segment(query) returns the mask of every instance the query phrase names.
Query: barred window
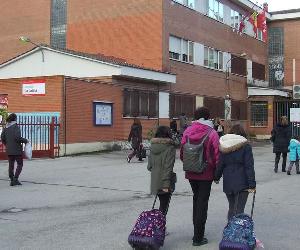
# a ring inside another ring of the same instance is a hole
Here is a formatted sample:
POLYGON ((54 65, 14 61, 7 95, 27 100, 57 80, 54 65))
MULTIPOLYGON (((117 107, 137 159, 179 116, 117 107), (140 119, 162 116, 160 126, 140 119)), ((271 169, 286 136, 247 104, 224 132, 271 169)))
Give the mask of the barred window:
POLYGON ((222 98, 208 97, 204 97, 204 106, 209 108, 210 112, 210 118, 215 119, 213 118, 219 117, 223 119, 225 116, 224 112, 225 110, 224 99, 222 98))
POLYGON ((252 75, 254 79, 263 80, 265 80, 265 65, 253 62, 252 63, 252 75))
POLYGON ((231 66, 231 73, 237 74, 239 75, 246 76, 247 74, 247 60, 244 58, 239 57, 232 55, 231 66))
POLYGON ((231 118, 237 120, 247 120, 247 102, 241 101, 232 100, 231 103, 231 118))
POLYGON ((124 89, 123 92, 123 117, 146 117, 153 118, 157 117, 158 113, 158 94, 155 92, 148 91, 144 91, 133 89, 124 89))
POLYGON ((174 94, 170 94, 170 100, 169 104, 170 104, 169 108, 170 112, 170 117, 178 117, 183 113, 185 113, 187 117, 193 117, 195 109, 195 102, 196 104, 195 96, 185 95, 174 94))
POLYGON ((51 46, 57 47, 60 48, 66 48, 66 37, 67 17, 67 0, 52 0, 51 3, 51 19, 50 23, 51 27, 51 35, 50 42, 51 46))
POLYGON ((268 125, 268 102, 263 101, 260 101, 256 102, 251 102, 250 110, 251 114, 251 126, 257 127, 266 126, 268 125))

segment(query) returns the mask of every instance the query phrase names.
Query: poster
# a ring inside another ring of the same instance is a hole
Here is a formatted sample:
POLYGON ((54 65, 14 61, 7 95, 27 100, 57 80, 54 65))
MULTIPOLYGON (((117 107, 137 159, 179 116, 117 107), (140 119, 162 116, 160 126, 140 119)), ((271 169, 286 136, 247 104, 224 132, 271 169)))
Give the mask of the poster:
POLYGON ((113 121, 112 120, 112 103, 100 102, 94 102, 94 124, 97 126, 111 126, 113 121))
POLYGON ((300 122, 300 108, 290 108, 290 122, 300 122))
POLYGON ((31 81, 26 81, 22 82, 22 95, 25 96, 45 96, 46 91, 45 90, 45 80, 29 80, 31 81))

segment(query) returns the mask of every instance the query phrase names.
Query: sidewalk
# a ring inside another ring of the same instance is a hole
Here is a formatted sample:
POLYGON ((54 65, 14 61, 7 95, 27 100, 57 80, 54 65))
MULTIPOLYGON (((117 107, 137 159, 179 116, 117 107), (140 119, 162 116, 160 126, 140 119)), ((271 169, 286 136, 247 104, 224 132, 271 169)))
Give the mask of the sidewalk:
MULTIPOLYGON (((143 210, 151 207, 154 198, 148 195, 149 191, 150 176, 146 168, 147 162, 140 163, 136 161, 127 164, 125 151, 101 154, 87 155, 54 159, 25 161, 21 179, 23 186, 19 187, 9 187, 7 177, 7 162, 0 162, 0 250, 35 249, 92 249, 111 250, 131 249, 127 242, 128 235, 139 213, 143 210)), ((272 169, 274 156, 270 145, 264 145, 254 148, 256 176, 258 184, 254 218, 257 237, 263 241, 266 250, 282 250, 297 249, 300 242, 299 237, 300 200, 298 200, 300 187, 300 175, 288 176, 284 173, 275 174, 272 169)), ((174 250, 193 249, 213 250, 218 249, 218 245, 226 219, 227 207, 227 201, 222 191, 222 184, 213 185, 209 207, 206 234, 210 244, 200 247, 192 247, 192 196, 190 187, 184 176, 181 162, 177 159, 175 169, 178 176, 178 181, 168 214, 168 229, 170 233, 166 238, 164 249, 174 250)))

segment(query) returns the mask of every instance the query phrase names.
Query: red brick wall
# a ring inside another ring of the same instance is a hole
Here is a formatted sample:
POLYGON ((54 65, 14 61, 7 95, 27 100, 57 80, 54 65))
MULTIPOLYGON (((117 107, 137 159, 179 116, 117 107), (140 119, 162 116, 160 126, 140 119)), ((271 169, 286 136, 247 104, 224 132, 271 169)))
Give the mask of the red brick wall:
MULTIPOLYGON (((121 140, 127 140, 133 120, 132 118, 122 118, 123 104, 123 87, 121 82, 119 84, 114 84, 95 82, 90 82, 73 79, 66 79, 67 107, 66 117, 67 125, 67 143, 89 142, 121 140), (113 104, 113 126, 94 126, 93 121, 93 100, 112 102, 113 104)), ((147 133, 157 125, 157 119, 140 119, 143 127, 143 137, 147 139, 147 133)), ((163 123, 168 123, 165 119, 160 122, 163 123)), ((108 78, 104 81, 108 82, 108 78)))
POLYGON ((127 62, 161 70, 162 64, 162 0, 102 0, 71 0, 68 9, 67 46, 70 49, 93 53, 101 53, 121 58, 125 58, 127 62))
POLYGON ((293 58, 297 59, 296 60, 296 83, 299 84, 300 82, 300 57, 299 59, 300 51, 300 19, 296 19, 294 20, 276 21, 269 23, 269 27, 282 27, 284 31, 284 74, 285 72, 284 85, 287 86, 292 86, 293 84, 293 58))
POLYGON ((0 63, 28 50, 34 45, 21 43, 18 39, 21 36, 27 36, 37 43, 43 43, 50 44, 50 0, 25 0, 27 1, 19 0, 2 0, 0 3, 1 16, 0 14, 0 63))
POLYGON ((55 76, 53 77, 46 77, 30 78, 10 79, 4 80, 0 79, 0 93, 8 94, 8 111, 11 112, 61 112, 62 102, 62 86, 63 76, 55 76), (46 96, 22 96, 22 82, 25 80, 32 80, 35 79, 45 79, 46 85, 46 96))
MULTIPOLYGON (((199 66, 176 62, 169 60, 169 34, 173 35, 206 45, 223 51, 235 54, 247 53, 247 59, 267 65, 267 48, 266 44, 247 35, 239 35, 233 32, 231 27, 221 23, 200 13, 180 5, 181 4, 171 4, 172 0, 166 0, 164 3, 164 25, 163 42, 163 69, 167 71, 177 73, 177 83, 172 89, 175 91, 182 91, 195 94, 224 97, 226 92, 225 77, 225 73, 212 70, 199 66)), ((245 100, 247 94, 246 79, 242 77, 238 77, 230 75, 230 85, 231 95, 233 99, 241 100, 245 100)))

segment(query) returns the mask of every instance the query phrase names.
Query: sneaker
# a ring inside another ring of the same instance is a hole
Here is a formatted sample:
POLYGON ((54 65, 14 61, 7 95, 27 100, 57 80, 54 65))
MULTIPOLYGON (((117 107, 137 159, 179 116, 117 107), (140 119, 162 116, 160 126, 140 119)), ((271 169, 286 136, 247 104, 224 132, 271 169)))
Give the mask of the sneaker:
POLYGON ((277 173, 278 171, 278 169, 276 168, 274 168, 274 172, 277 173))
POLYGON ((14 186, 15 185, 14 180, 11 180, 10 182, 10 186, 14 186))
POLYGON ((290 171, 287 171, 287 175, 291 175, 290 171))
POLYGON ((131 160, 128 156, 127 158, 127 162, 130 163, 131 160))
POLYGON ((191 245, 195 246, 199 246, 207 244, 208 242, 207 238, 204 238, 200 241, 194 241, 193 239, 193 244, 191 245))
POLYGON ((16 178, 15 177, 13 181, 14 185, 22 185, 21 181, 20 183, 19 180, 16 178))

